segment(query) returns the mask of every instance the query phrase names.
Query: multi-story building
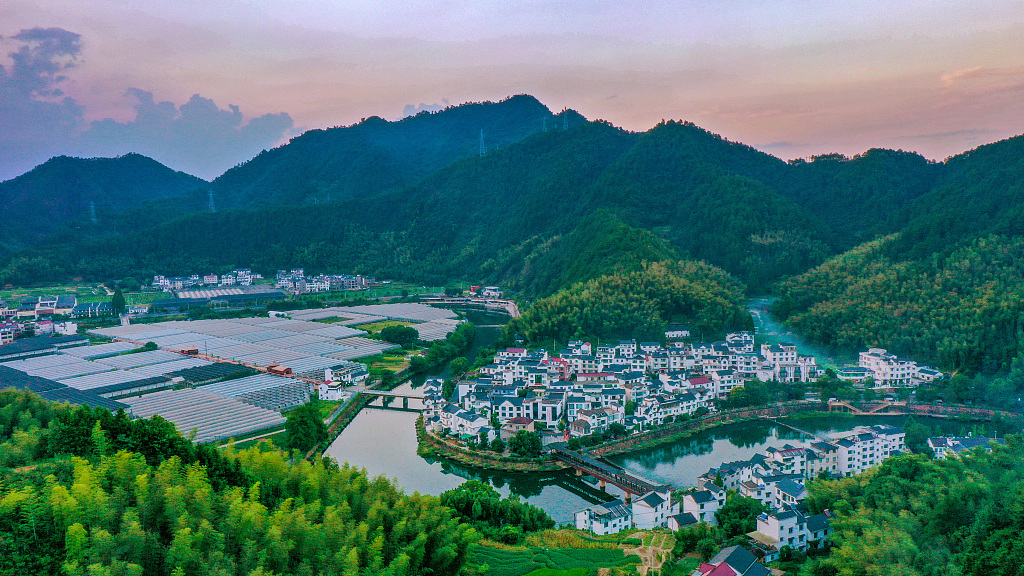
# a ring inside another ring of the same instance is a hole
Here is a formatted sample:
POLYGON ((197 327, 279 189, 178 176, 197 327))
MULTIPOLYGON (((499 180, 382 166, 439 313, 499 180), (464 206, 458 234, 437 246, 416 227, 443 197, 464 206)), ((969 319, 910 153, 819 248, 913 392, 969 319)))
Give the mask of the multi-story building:
POLYGON ((821 547, 823 541, 832 532, 830 522, 833 515, 827 510, 819 515, 806 515, 792 509, 772 514, 764 513, 757 518, 756 530, 748 534, 752 546, 763 555, 764 561, 768 562, 777 560, 782 547, 786 546, 802 552, 821 547))
POLYGON ((859 366, 871 370, 875 385, 881 387, 910 386, 914 377, 917 373, 917 363, 908 359, 900 358, 880 348, 872 348, 859 354, 859 366))

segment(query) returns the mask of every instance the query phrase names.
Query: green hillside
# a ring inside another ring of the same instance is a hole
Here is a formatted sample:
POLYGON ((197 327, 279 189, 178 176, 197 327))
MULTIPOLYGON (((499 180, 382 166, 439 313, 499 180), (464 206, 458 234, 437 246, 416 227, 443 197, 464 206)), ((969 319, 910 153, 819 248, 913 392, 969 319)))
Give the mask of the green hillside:
MULTIPOLYGON (((433 283, 455 278, 480 277, 489 282, 509 282, 541 296, 563 283, 552 277, 562 267, 580 270, 574 259, 585 254, 579 236, 593 238, 600 235, 583 229, 567 252, 562 238, 572 239, 573 231, 598 210, 613 214, 627 227, 647 231, 649 245, 657 237, 664 246, 647 255, 663 259, 667 250, 702 259, 724 268, 760 292, 781 276, 805 270, 831 254, 829 235, 810 213, 760 181, 726 170, 731 164, 765 164, 764 172, 788 168, 770 157, 710 135, 690 125, 669 123, 643 134, 632 134, 603 123, 586 123, 573 128, 540 133, 505 148, 459 160, 409 187, 379 195, 326 205, 196 214, 122 238, 88 243, 70 243, 45 253, 71 252, 48 260, 75 263, 60 273, 88 276, 100 269, 115 277, 133 270, 185 271, 210 265, 245 264, 262 270, 301 265, 311 270, 344 269, 371 271, 382 276, 433 283), (693 138, 717 144, 721 154, 706 153, 705 162, 693 154, 693 138), (543 256, 561 244, 559 261, 543 256), (738 149, 743 162, 734 161, 738 149)), ((584 279, 577 271, 567 281, 584 279)))
POLYGON ((351 126, 308 131, 285 145, 265 152, 219 176, 212 184, 218 203, 224 208, 256 207, 323 204, 378 194, 411 185, 460 158, 479 154, 482 134, 486 151, 504 147, 543 130, 546 124, 553 130, 561 127, 563 114, 571 127, 587 121, 571 110, 556 116, 532 96, 520 95, 497 102, 474 103, 451 107, 439 112, 425 112, 393 122, 373 116, 351 126))
POLYGON ((0 229, 0 251, 20 249, 35 243, 47 235, 69 225, 82 229, 106 226, 116 215, 146 202, 180 196, 199 189, 205 201, 205 181, 181 172, 177 172, 147 157, 135 153, 119 157, 83 159, 64 156, 54 158, 19 177, 0 183, 0 211, 4 216, 4 224, 0 229), (98 225, 92 225, 90 205, 93 205, 98 225))
POLYGON ((15 254, 0 267, 0 283, 23 284, 79 276, 92 280, 180 273, 237 265, 265 272, 300 266, 311 272, 347 271, 436 285, 456 280, 501 284, 527 298, 544 298, 585 282, 642 271, 645 262, 700 260, 728 273, 751 294, 777 293, 776 312, 810 340, 846 352, 875 344, 955 371, 1002 373, 1021 355, 1019 241, 1024 231, 1024 137, 1010 138, 937 163, 910 152, 874 149, 850 158, 829 154, 788 163, 685 122, 664 122, 641 134, 565 112, 568 130, 535 98, 518 95, 498 103, 470 104, 390 123, 374 117, 353 126, 310 132, 233 169, 212 183, 219 212, 205 211, 202 189, 175 198, 150 200, 106 220, 105 238, 65 229, 34 248, 15 254), (168 202, 187 215, 169 221, 168 202), (485 132, 486 154, 479 155, 479 130, 485 132))
MULTIPOLYGON (((906 205, 899 214, 905 221, 898 234, 861 245, 779 285, 773 311, 808 338, 834 348, 852 350, 871 345, 883 346, 895 352, 938 364, 942 369, 990 374, 1006 370, 1024 351, 1024 190, 1020 181, 1024 171, 1024 138, 1018 137, 970 151, 945 162, 935 187, 906 205)), ((1024 392, 1024 381, 1010 386, 1024 392)))

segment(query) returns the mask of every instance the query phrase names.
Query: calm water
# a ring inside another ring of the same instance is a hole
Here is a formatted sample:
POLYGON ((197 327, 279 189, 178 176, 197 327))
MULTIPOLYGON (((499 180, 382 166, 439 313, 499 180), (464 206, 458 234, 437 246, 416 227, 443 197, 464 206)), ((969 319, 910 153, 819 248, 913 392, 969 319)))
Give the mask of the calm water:
MULTIPOLYGON (((699 433, 675 443, 607 458, 613 463, 651 478, 680 488, 695 485, 698 476, 721 463, 748 459, 770 447, 779 448, 788 443, 796 445, 812 439, 797 431, 765 421, 752 421, 721 426, 699 433)), ((900 427, 907 421, 907 416, 871 417, 831 417, 804 419, 790 419, 786 422, 810 433, 823 434, 850 430, 859 425, 889 424, 900 427)), ((915 417, 916 422, 930 426, 939 426, 946 434, 960 434, 964 425, 942 419, 915 417)))
POLYGON ((381 475, 394 479, 405 491, 436 494, 458 486, 467 479, 480 479, 488 482, 504 495, 517 494, 522 498, 545 509, 557 522, 571 521, 573 512, 601 499, 600 492, 565 472, 546 474, 505 474, 461 467, 444 460, 420 457, 416 454, 415 413, 376 409, 363 410, 328 450, 328 454, 337 459, 365 469, 372 475, 381 475))
MULTIPOLYGON (((467 479, 475 478, 489 482, 504 495, 517 494, 523 499, 543 508, 558 522, 571 522, 573 512, 591 504, 622 494, 610 485, 605 493, 569 473, 531 474, 507 474, 460 467, 446 461, 420 457, 416 454, 415 413, 365 408, 327 451, 330 456, 365 469, 372 475, 382 475, 394 479, 407 491, 436 494, 455 487, 467 479)), ((766 422, 749 422, 724 426, 697 434, 673 444, 609 458, 614 463, 651 478, 681 488, 693 485, 700 474, 723 462, 746 459, 770 447, 780 447, 787 443, 796 443, 806 439, 798 432, 766 422)), ((812 432, 830 432, 848 430, 855 426, 882 423, 902 425, 907 417, 859 417, 841 419, 827 418, 793 421, 794 425, 812 432)), ((948 434, 960 433, 962 429, 958 424, 938 419, 916 418, 919 423, 942 426, 948 434)))

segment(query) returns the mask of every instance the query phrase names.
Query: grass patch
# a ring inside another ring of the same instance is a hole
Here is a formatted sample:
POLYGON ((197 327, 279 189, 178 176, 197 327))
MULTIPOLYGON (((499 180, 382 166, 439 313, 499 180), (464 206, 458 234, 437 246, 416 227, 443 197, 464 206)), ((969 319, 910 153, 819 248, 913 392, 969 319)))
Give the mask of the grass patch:
POLYGON ((393 326, 411 326, 415 323, 395 320, 385 320, 383 321, 372 322, 367 324, 353 325, 352 327, 374 334, 385 328, 393 326))
POLYGON ((546 568, 535 570, 527 574, 526 576, 586 576, 589 570, 581 568, 565 570, 558 570, 546 568))
POLYGON ((105 301, 109 301, 111 297, 107 293, 104 287, 97 284, 74 283, 70 284, 60 284, 29 288, 18 288, 0 291, 0 299, 10 302, 17 302, 22 298, 40 296, 52 296, 75 295, 80 303, 85 303, 105 301))
POLYGON ((479 567, 485 564, 489 567, 487 576, 523 576, 543 570, 549 570, 539 574, 576 574, 575 570, 582 570, 584 574, 591 569, 620 567, 639 563, 638 556, 626 556, 621 549, 587 549, 559 548, 555 549, 531 546, 519 549, 501 549, 483 545, 477 545, 470 550, 468 564, 479 567))
POLYGON ((371 369, 376 368, 387 369, 397 373, 405 369, 409 366, 409 357, 418 351, 397 350, 369 356, 355 360, 365 364, 371 369), (398 352, 394 355, 390 352, 398 352))
MULTIPOLYGON (((588 534, 572 529, 565 529, 557 530, 552 529, 528 534, 526 538, 526 544, 530 546, 550 548, 596 549, 601 548, 614 549, 624 541, 617 535, 611 535, 600 537, 594 537, 588 534)), ((641 541, 635 540, 638 545, 641 541)))
POLYGON ((319 400, 319 405, 320 409, 321 417, 325 419, 330 416, 337 408, 346 403, 343 401, 333 401, 319 400))
POLYGON ((667 563, 662 566, 662 574, 666 576, 689 576, 696 568, 700 566, 701 562, 700 558, 694 557, 684 557, 676 563, 667 563))
POLYGON ((315 319, 312 321, 327 324, 331 324, 343 321, 349 318, 333 317, 331 318, 325 318, 315 319))
MULTIPOLYGON (((158 300, 168 299, 172 295, 161 291, 151 291, 147 292, 139 292, 125 293, 126 302, 131 305, 148 304, 158 300)), ((105 300, 109 300, 109 297, 105 297, 105 300)))

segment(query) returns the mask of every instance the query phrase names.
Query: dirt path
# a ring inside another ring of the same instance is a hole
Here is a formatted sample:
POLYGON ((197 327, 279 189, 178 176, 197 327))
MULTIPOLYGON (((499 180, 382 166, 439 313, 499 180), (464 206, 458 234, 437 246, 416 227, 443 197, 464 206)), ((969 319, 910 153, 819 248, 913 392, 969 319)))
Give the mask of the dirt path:
POLYGON ((283 430, 279 429, 256 436, 251 437, 240 440, 235 441, 221 445, 220 447, 232 446, 239 443, 253 441, 251 440, 256 440, 279 434, 283 432, 283 430))
POLYGON ((658 532, 637 532, 630 534, 628 538, 636 538, 647 543, 638 547, 623 547, 625 555, 636 555, 640 557, 641 563, 637 568, 638 574, 647 575, 653 570, 660 570, 666 559, 670 557, 671 552, 675 544, 675 536, 669 532, 660 531, 658 532))

